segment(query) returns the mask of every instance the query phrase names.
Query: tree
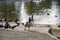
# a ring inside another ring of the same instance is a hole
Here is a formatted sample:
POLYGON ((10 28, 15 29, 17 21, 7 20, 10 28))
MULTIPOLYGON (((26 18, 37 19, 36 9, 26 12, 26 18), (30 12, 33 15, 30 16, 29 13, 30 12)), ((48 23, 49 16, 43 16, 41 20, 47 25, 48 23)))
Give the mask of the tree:
POLYGON ((3 19, 7 19, 7 21, 11 21, 9 20, 14 21, 17 19, 18 19, 18 13, 16 13, 15 8, 14 2, 8 3, 5 1, 1 4, 1 6, 0 10, 1 8, 0 12, 2 12, 2 17, 3 19))
POLYGON ((10 6, 9 4, 7 7, 8 11, 7 9, 7 17, 8 15, 7 20, 10 21, 8 20, 15 21, 17 18, 18 20, 18 13, 16 13, 15 8, 14 2, 12 2, 10 6))
POLYGON ((49 9, 50 9, 52 5, 52 1, 50 0, 46 0, 44 1, 43 1, 38 4, 38 8, 37 9, 38 13, 42 13, 43 15, 44 10, 47 9, 46 13, 48 10, 49 9))
POLYGON ((4 8, 4 3, 2 2, 0 2, 0 18, 3 18, 3 14, 4 10, 3 12, 4 8))
POLYGON ((35 7, 37 6, 35 2, 32 1, 34 0, 31 0, 28 4, 27 1, 25 5, 26 11, 26 12, 29 16, 30 15, 33 13, 35 13, 37 8, 35 7))
POLYGON ((33 0, 29 1, 31 2, 25 4, 25 9, 26 7, 27 14, 31 15, 33 13, 38 13, 36 14, 41 13, 43 13, 44 9, 50 9, 52 4, 51 0, 46 0, 38 3, 38 5, 35 1, 34 3, 33 0))

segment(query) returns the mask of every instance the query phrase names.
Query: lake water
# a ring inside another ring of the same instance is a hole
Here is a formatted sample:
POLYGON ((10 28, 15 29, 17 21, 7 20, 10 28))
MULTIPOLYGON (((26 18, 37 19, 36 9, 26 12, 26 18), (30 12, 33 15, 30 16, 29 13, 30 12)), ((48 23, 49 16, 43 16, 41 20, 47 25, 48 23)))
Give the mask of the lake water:
MULTIPOLYGON (((59 10, 60 7, 56 4, 58 4, 58 1, 52 1, 52 4, 51 9, 48 10, 50 15, 48 16, 47 14, 41 15, 34 15, 33 19, 34 17, 34 21, 32 21, 36 24, 59 24, 60 22, 60 18, 59 13, 60 15, 59 10)), ((23 0, 21 4, 20 17, 20 22, 22 23, 26 23, 28 21, 29 15, 26 14, 26 11, 24 7, 24 2, 23 0)))

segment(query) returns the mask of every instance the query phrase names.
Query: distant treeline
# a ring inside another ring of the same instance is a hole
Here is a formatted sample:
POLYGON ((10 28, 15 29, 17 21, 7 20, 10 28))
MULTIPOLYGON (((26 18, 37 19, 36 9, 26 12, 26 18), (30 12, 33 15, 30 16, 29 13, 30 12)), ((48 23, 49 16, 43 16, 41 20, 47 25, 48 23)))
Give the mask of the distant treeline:
POLYGON ((18 20, 18 13, 16 11, 15 5, 13 1, 11 3, 7 3, 6 1, 1 2, 0 0, 0 18, 5 19, 7 19, 7 21, 13 21, 18 20))

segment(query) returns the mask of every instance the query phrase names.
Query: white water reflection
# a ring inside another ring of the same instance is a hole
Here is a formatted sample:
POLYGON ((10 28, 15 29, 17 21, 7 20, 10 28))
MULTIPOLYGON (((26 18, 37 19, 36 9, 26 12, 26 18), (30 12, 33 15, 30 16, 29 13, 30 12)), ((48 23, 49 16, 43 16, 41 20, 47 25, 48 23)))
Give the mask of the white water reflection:
POLYGON ((20 23, 26 23, 28 21, 28 17, 29 17, 26 13, 26 12, 24 8, 24 2, 22 2, 21 7, 21 12, 20 16, 21 14, 20 18, 21 17, 20 21, 22 22, 20 23))
MULTIPOLYGON (((56 1, 52 1, 52 5, 50 10, 49 8, 50 13, 49 14, 51 15, 48 16, 47 14, 43 15, 34 15, 34 23, 37 24, 56 24, 60 22, 59 20, 60 20, 58 17, 55 17, 57 15, 58 16, 58 6, 56 1)), ((22 2, 21 7, 20 19, 21 23, 26 23, 27 22, 29 17, 26 13, 26 10, 24 8, 24 2, 22 2)))
POLYGON ((59 20, 59 19, 55 17, 58 13, 57 14, 58 10, 58 6, 56 4, 58 3, 55 1, 56 2, 52 1, 52 6, 50 10, 49 8, 50 13, 49 14, 51 15, 47 16, 47 14, 39 16, 40 15, 35 15, 34 18, 35 19, 34 23, 37 24, 57 24, 58 23, 57 20, 59 20))

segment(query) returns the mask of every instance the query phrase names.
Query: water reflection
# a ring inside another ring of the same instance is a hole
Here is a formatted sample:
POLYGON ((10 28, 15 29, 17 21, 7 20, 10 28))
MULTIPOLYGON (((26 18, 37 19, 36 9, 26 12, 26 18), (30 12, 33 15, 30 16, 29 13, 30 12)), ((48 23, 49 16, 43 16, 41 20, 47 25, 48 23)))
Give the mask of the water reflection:
POLYGON ((20 21, 22 22, 20 23, 26 23, 28 20, 28 15, 27 15, 25 10, 24 7, 24 2, 22 2, 21 7, 21 12, 20 16, 21 14, 20 18, 21 17, 20 21))
POLYGON ((58 3, 59 1, 55 1, 55 0, 52 1, 51 0, 49 0, 49 2, 45 1, 40 2, 40 4, 38 5, 36 4, 36 2, 34 2, 34 4, 32 4, 33 2, 29 4, 27 3, 27 5, 24 4, 23 1, 21 5, 21 14, 22 15, 21 18, 22 18, 23 22, 26 22, 26 20, 28 20, 29 14, 31 15, 32 13, 34 13, 34 23, 37 23, 37 24, 57 24, 60 23, 60 17, 59 14, 60 14, 60 9, 59 8, 60 8, 60 6, 58 5, 59 3, 58 3), (37 14, 37 13, 40 14, 40 15, 35 15, 35 14, 37 14), (27 9, 23 9, 27 7, 27 9), (47 14, 49 14, 48 16, 47 14), (24 6, 24 5, 26 5, 24 6), (39 6, 37 7, 37 6, 39 6), (44 3, 45 2, 45 3, 44 3), (33 5, 33 6, 32 5, 33 5), (31 14, 30 13, 31 13, 31 14), (42 14, 42 15, 41 15, 42 14))
MULTIPOLYGON (((17 15, 16 14, 18 14, 19 17, 18 18, 20 17, 20 21, 24 23, 28 21, 29 16, 31 16, 31 14, 34 14, 34 17, 33 18, 34 18, 34 23, 38 23, 38 24, 57 24, 60 23, 60 1, 59 0, 29 0, 27 1, 27 0, 22 0, 22 1, 20 1, 21 2, 21 5, 17 5, 20 4, 20 3, 17 2, 17 4, 14 4, 15 2, 11 2, 11 3, 9 2, 9 3, 2 2, 2 5, 0 1, 0 6, 1 8, 0 8, 0 15, 2 15, 3 12, 5 17, 8 18, 10 20, 11 18, 12 20, 16 20, 17 19, 17 15), (6 16, 6 12, 8 14, 8 16, 6 16), (15 11, 15 6, 17 6, 15 11), (10 4, 9 6, 8 4, 10 4), (14 16, 14 19, 13 19, 14 16), (18 7, 20 7, 18 8, 18 7), (9 10, 11 10, 9 11, 9 10), (3 11, 1 12, 1 11, 3 11), (15 15, 13 16, 13 15, 15 15), (2 7, 3 6, 3 7, 2 7), (6 8, 5 7, 6 7, 6 8), (8 9, 8 10, 7 10, 8 9), (19 14, 18 13, 19 13, 19 14)), ((0 18, 2 18, 2 16, 0 16, 0 18)), ((4 17, 3 18, 4 18, 4 17)))

